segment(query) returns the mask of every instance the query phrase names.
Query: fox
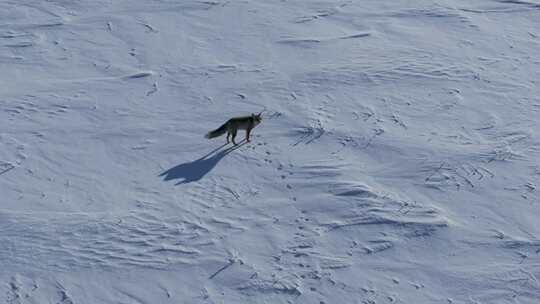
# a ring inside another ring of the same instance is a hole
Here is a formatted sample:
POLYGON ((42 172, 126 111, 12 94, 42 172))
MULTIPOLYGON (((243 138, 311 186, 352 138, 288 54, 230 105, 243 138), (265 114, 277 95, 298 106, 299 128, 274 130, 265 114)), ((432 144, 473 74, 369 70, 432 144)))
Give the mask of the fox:
POLYGON ((254 128, 261 123, 262 119, 262 112, 258 114, 252 114, 248 116, 234 117, 230 119, 218 128, 212 131, 208 132, 205 136, 208 140, 222 135, 227 133, 227 144, 230 142, 228 137, 232 137, 232 141, 235 146, 238 144, 235 141, 236 136, 238 130, 246 130, 246 141, 250 143, 250 134, 253 129, 254 128))

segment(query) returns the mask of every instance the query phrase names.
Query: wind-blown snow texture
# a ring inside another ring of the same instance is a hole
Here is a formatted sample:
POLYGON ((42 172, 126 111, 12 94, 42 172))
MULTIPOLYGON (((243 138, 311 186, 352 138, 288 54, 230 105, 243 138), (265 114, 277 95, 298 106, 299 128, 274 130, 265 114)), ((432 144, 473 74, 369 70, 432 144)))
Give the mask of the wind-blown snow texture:
POLYGON ((6 303, 540 303, 540 119, 540 2, 491 0, 400 1, 258 0, 237 1, 21 0, 0 3, 0 299, 6 303), (209 141, 202 136, 231 117, 266 109, 264 122, 253 131, 253 140, 236 148, 222 146, 224 137, 209 141))

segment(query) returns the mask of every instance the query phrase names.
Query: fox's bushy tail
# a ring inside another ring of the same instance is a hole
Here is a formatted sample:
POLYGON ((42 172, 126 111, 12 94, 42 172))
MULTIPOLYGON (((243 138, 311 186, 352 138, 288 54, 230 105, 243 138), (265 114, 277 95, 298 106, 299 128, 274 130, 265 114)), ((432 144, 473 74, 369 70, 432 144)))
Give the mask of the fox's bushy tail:
POLYGON ((211 139, 222 135, 226 133, 227 129, 226 125, 228 125, 225 123, 217 129, 209 132, 205 135, 205 138, 211 139))

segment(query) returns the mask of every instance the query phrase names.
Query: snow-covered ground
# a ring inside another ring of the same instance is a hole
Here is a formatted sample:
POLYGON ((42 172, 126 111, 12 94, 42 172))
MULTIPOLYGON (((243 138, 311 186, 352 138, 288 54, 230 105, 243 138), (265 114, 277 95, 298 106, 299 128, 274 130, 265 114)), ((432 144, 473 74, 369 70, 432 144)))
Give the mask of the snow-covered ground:
POLYGON ((174 0, 49 0, 0 1, 0 303, 11 303, 540 303, 540 2, 536 0, 343 1, 276 0, 216 1, 174 0), (264 111, 264 122, 253 131, 253 141, 235 148, 224 146, 225 137, 208 141, 202 136, 231 117, 264 111))

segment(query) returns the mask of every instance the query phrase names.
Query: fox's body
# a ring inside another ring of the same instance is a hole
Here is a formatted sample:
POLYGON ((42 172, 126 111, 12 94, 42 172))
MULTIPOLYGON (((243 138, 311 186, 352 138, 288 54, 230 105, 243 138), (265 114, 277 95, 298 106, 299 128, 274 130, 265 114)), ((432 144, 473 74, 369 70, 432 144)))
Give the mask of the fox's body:
POLYGON ((235 117, 230 119, 217 129, 212 131, 208 132, 205 137, 209 139, 217 137, 227 133, 227 143, 229 143, 229 137, 232 137, 232 141, 235 146, 236 144, 235 139, 238 130, 246 130, 246 139, 248 143, 250 140, 250 134, 253 128, 255 128, 262 120, 261 114, 256 114, 258 115, 253 114, 249 116, 235 117))

